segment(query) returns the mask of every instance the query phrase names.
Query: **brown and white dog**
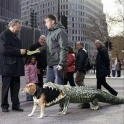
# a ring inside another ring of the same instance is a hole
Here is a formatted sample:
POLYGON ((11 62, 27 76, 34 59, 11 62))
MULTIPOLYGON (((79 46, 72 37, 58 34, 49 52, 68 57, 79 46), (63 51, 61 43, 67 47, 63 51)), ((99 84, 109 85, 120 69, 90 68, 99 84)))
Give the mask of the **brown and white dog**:
POLYGON ((50 106, 55 104, 61 99, 66 96, 65 95, 65 94, 58 90, 47 87, 48 88, 41 88, 37 86, 37 85, 33 83, 29 83, 29 85, 28 83, 22 91, 31 95, 33 95, 33 99, 34 103, 32 111, 28 116, 32 116, 38 105, 42 108, 41 109, 40 116, 37 118, 43 118, 44 112, 45 112, 45 108, 46 106, 50 106))

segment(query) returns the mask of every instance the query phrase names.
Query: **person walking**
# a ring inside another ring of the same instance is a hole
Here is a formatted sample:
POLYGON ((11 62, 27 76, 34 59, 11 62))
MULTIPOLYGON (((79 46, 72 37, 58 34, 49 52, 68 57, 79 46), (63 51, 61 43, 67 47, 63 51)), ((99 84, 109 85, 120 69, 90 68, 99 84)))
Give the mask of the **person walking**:
MULTIPOLYGON (((33 56, 31 56, 28 60, 26 64, 25 65, 25 80, 26 84, 30 83, 34 83, 38 84, 39 83, 38 80, 38 75, 37 74, 41 72, 39 71, 41 70, 37 69, 37 62, 35 57, 33 56)), ((26 94, 26 100, 29 101, 33 101, 33 96, 27 93, 26 94)))
POLYGON ((83 46, 81 42, 77 42, 76 45, 76 47, 78 51, 76 55, 76 65, 75 63, 76 67, 76 74, 75 81, 78 86, 84 86, 84 80, 86 73, 86 61, 88 57, 87 51, 83 48, 83 46))
MULTIPOLYGON (((76 67, 76 74, 75 81, 78 86, 85 86, 84 81, 84 80, 86 73, 86 69, 87 63, 88 55, 87 51, 83 48, 83 44, 81 42, 77 42, 76 45, 77 51, 78 49, 76 56, 76 65, 75 63, 76 67)), ((89 108, 90 106, 90 104, 88 103, 82 103, 77 106, 80 108, 89 108)))
MULTIPOLYGON (((38 86, 41 87, 42 87, 44 83, 43 84, 43 79, 44 71, 46 70, 47 64, 47 59, 45 58, 47 58, 46 54, 46 50, 42 51, 44 52, 37 53, 32 56, 35 56, 37 63, 37 69, 39 69, 40 73, 38 75, 38 83, 39 81, 38 86)), ((44 46, 44 45, 46 41, 46 37, 43 35, 42 34, 39 38, 38 42, 34 44, 30 47, 30 51, 33 51, 40 47, 44 46)))
POLYGON ((9 108, 8 97, 9 88, 10 88, 10 92, 12 104, 12 110, 19 111, 23 112, 22 111, 24 110, 20 107, 19 96, 18 98, 20 87, 20 76, 23 76, 24 74, 24 65, 22 55, 24 55, 26 52, 26 50, 22 48, 20 39, 17 36, 18 33, 21 29, 21 25, 22 25, 21 21, 17 19, 13 19, 9 24, 9 28, 4 31, 0 34, 0 70, 0 75, 2 75, 2 97, 1 102, 2 112, 9 112, 9 108))
POLYGON ((121 64, 119 59, 116 65, 117 75, 117 77, 121 77, 121 64))
POLYGON ((116 73, 116 66, 114 61, 111 66, 112 70, 112 76, 115 77, 116 73))
POLYGON ((64 85, 67 85, 68 80, 71 86, 75 86, 74 79, 75 65, 75 56, 74 51, 72 46, 69 46, 68 49, 68 60, 67 65, 65 69, 65 74, 64 81, 64 85))
POLYGON ((102 42, 100 40, 96 40, 95 42, 95 46, 96 46, 98 53, 97 51, 96 62, 96 71, 97 85, 97 89, 101 89, 102 84, 112 95, 118 96, 117 95, 118 93, 111 87, 107 84, 106 79, 107 74, 108 76, 108 71, 110 66, 110 62, 108 53, 107 49, 103 46, 102 47, 102 42))
POLYGON ((63 85, 64 83, 64 69, 66 65, 67 61, 68 47, 68 36, 64 27, 59 23, 57 23, 56 18, 54 15, 49 15, 45 17, 45 25, 48 29, 48 34, 46 38, 46 44, 43 46, 37 49, 38 50, 42 53, 45 49, 47 52, 47 69, 46 78, 46 82, 51 82, 63 85))

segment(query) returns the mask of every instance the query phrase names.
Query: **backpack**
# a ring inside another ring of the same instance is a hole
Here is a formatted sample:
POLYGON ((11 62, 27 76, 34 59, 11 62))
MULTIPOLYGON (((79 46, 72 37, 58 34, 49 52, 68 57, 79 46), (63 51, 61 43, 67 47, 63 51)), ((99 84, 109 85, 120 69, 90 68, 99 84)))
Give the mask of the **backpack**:
POLYGON ((87 71, 91 70, 93 65, 91 63, 89 58, 88 56, 86 63, 86 71, 87 71))
POLYGON ((84 69, 84 70, 89 71, 91 68, 92 70, 93 65, 92 65, 88 56, 88 53, 84 50, 87 55, 87 58, 85 62, 84 69))

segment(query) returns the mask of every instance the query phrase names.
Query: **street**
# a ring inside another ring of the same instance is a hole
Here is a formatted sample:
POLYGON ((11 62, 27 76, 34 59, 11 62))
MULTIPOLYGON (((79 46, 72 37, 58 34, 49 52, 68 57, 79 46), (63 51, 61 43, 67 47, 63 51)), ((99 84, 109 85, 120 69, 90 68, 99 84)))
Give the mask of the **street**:
MULTIPOLYGON (((31 101, 28 102, 25 100, 26 98, 25 94, 21 92, 21 89, 25 86, 24 77, 21 77, 21 84, 20 95, 19 95, 21 107, 24 109, 24 112, 16 112, 11 110, 11 105, 10 96, 9 99, 10 106, 9 108, 10 112, 6 113, 2 112, 1 107, 0 110, 0 124, 36 124, 50 124, 48 123, 55 124, 124 124, 124 104, 118 105, 113 105, 102 103, 99 104, 103 107, 99 110, 83 109, 78 108, 78 103, 74 104, 70 103, 68 110, 66 115, 57 115, 58 110, 59 110, 59 104, 46 108, 45 113, 45 117, 42 119, 38 119, 37 117, 39 116, 40 112, 40 107, 38 107, 34 114, 34 116, 30 117, 27 116, 31 111, 32 110, 33 102, 31 101)), ((116 90, 119 92, 118 97, 124 98, 124 82, 123 77, 124 73, 123 73, 121 78, 115 78, 111 77, 107 78, 107 82, 116 90)), ((85 81, 85 85, 94 87, 96 86, 96 82, 95 75, 93 74, 87 74, 85 81)), ((0 90, 1 88, 1 80, 0 82, 0 90)), ((102 89, 106 91, 104 88, 102 89)))

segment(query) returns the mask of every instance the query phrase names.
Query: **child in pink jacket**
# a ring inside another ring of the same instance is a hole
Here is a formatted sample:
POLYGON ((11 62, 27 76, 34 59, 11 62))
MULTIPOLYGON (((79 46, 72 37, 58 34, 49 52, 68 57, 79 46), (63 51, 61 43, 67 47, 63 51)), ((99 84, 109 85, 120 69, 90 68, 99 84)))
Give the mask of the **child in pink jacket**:
MULTIPOLYGON (((34 56, 31 56, 28 60, 25 65, 25 80, 26 84, 31 83, 38 83, 38 78, 37 74, 38 74, 37 68, 37 64, 36 59, 34 56)), ((33 99, 32 95, 26 94, 26 100, 28 101, 32 101, 33 99)))

